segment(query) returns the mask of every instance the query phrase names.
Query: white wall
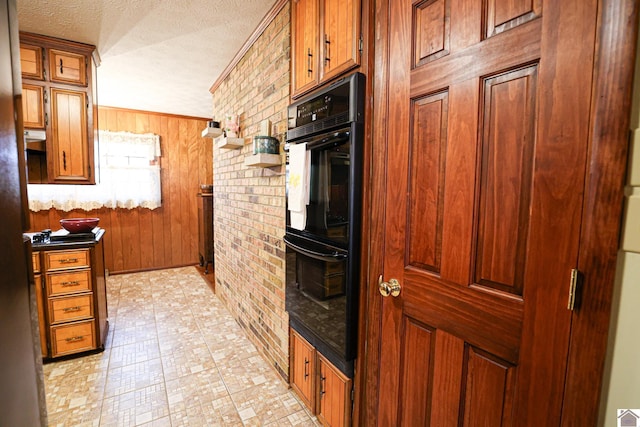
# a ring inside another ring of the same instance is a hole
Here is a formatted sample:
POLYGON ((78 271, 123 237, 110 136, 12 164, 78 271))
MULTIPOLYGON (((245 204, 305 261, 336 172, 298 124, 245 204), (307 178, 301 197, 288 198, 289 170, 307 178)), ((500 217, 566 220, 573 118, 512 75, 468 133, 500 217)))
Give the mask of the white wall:
POLYGON ((599 425, 605 427, 616 426, 616 409, 640 409, 640 39, 638 39, 631 127, 630 163, 627 182, 621 246, 618 258, 607 359, 600 410, 599 425))

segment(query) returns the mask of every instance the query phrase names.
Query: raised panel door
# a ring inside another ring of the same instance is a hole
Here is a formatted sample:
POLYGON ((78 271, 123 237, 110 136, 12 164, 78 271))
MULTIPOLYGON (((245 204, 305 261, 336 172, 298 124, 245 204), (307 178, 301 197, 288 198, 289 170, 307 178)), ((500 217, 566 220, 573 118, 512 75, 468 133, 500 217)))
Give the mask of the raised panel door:
POLYGON ((42 61, 42 47, 25 44, 20 44, 20 55, 21 73, 23 78, 41 80, 44 78, 42 61))
POLYGON ((315 409, 316 398, 315 400, 316 354, 315 349, 305 340, 291 329, 291 364, 292 368, 290 381, 292 387, 298 394, 308 408, 315 414, 315 409))
POLYGON ((89 154, 87 138, 87 98, 85 92, 66 90, 52 87, 51 91, 52 125, 52 152, 48 154, 50 165, 49 177, 54 181, 68 181, 81 182, 90 180, 89 163, 89 154))
POLYGON ((351 380, 345 376, 329 362, 319 354, 318 358, 319 380, 318 417, 324 426, 337 427, 343 427, 350 426, 351 414, 351 380))
POLYGON ((292 56, 292 96, 303 93, 313 88, 318 83, 320 74, 319 67, 319 58, 321 54, 318 49, 319 25, 319 9, 318 0, 295 0, 292 2, 291 21, 292 25, 291 34, 292 56))
POLYGON ((44 129, 46 125, 45 120, 44 104, 45 100, 44 95, 44 87, 35 85, 23 84, 22 89, 23 124, 26 129, 36 128, 40 129, 44 129))
POLYGON ((492 1, 450 0, 418 1, 384 1, 379 10, 388 12, 388 49, 376 55, 387 58, 387 68, 381 71, 384 98, 377 98, 388 118, 377 142, 388 145, 385 205, 384 278, 380 288, 388 294, 394 277, 401 285, 400 294, 383 298, 380 350, 379 425, 434 426, 560 425, 572 313, 567 308, 567 287, 578 257, 589 126, 591 74, 594 60, 597 9, 594 1, 492 1))
POLYGON ((49 59, 50 81, 69 84, 75 84, 85 86, 87 85, 87 63, 85 55, 51 49, 49 51, 49 59))
POLYGON ((320 58, 322 74, 321 81, 326 81, 359 65, 360 18, 361 12, 361 2, 357 0, 322 0, 321 13, 322 26, 320 58))

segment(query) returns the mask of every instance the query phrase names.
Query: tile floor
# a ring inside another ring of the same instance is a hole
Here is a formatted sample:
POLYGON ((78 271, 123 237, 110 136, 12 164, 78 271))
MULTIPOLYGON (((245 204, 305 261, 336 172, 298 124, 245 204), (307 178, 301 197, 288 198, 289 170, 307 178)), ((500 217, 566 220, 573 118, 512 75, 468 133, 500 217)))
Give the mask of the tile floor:
POLYGON ((317 420, 309 414, 295 394, 261 356, 194 266, 159 271, 111 276, 107 280, 110 329, 104 352, 79 358, 46 364, 44 370, 50 426, 319 426, 317 420))

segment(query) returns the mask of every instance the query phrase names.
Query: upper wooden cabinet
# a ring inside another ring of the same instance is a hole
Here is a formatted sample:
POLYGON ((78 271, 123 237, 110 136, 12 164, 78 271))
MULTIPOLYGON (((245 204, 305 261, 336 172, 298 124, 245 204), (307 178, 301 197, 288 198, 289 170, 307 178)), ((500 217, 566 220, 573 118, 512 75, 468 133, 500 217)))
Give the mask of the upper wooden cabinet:
POLYGON ((53 49, 49 49, 49 65, 51 81, 56 82, 82 85, 86 87, 87 81, 87 77, 86 56, 82 54, 77 54, 53 49))
POLYGON ((84 181, 89 174, 89 164, 87 139, 86 126, 87 111, 86 94, 82 91, 74 91, 63 89, 51 88, 52 118, 52 145, 51 160, 53 164, 53 175, 49 177, 56 181, 84 181))
POLYGON ((20 44, 20 53, 21 73, 23 78, 40 80, 44 79, 42 61, 43 63, 43 51, 42 47, 25 44, 20 44))
POLYGON ((292 4, 292 70, 291 74, 292 86, 292 97, 294 98, 360 65, 361 15, 361 0, 294 0, 292 4))
POLYGON ((46 124, 45 122, 44 103, 44 89, 42 85, 37 85, 23 84, 22 89, 23 126, 27 129, 44 129, 46 124))
POLYGON ((22 105, 25 129, 44 129, 46 133, 46 144, 34 146, 27 142, 27 160, 29 183, 94 184, 94 137, 97 127, 94 101, 95 97, 95 64, 93 60, 95 46, 28 33, 20 33, 22 77, 23 81, 22 105))

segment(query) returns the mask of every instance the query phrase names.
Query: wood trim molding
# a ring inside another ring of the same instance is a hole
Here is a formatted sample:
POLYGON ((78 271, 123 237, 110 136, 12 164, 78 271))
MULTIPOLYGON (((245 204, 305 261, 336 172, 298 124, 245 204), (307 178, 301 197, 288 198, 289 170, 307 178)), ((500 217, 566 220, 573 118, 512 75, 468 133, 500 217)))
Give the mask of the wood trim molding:
POLYGON ((373 86, 371 130, 372 149, 371 158, 369 213, 370 217, 369 232, 365 239, 369 244, 367 281, 369 285, 366 289, 366 305, 367 321, 365 327, 366 350, 363 363, 364 367, 361 381, 364 394, 359 405, 359 425, 378 425, 378 414, 380 367, 380 347, 382 304, 376 284, 377 276, 383 272, 384 260, 384 249, 379 237, 384 235, 385 219, 385 201, 383 195, 386 190, 386 160, 388 153, 387 123, 388 117, 388 103, 389 95, 387 82, 390 68, 389 55, 389 11, 392 0, 377 0, 372 7, 373 32, 372 61, 372 68, 368 78, 373 86))
POLYGON ((196 120, 200 120, 209 121, 210 118, 191 116, 182 115, 167 113, 150 111, 130 109, 110 106, 99 105, 98 108, 101 110, 112 110, 120 112, 136 113, 141 114, 156 115, 166 117, 172 117, 180 119, 196 120))
POLYGON ((249 37, 226 68, 225 68, 209 90, 212 94, 220 85, 236 66, 250 48, 281 11, 289 2, 289 0, 277 0, 273 7, 269 10, 254 32, 249 37))
POLYGON ((584 273, 582 292, 577 311, 573 314, 563 406, 562 426, 595 424, 598 417, 599 404, 603 397, 601 393, 608 338, 622 215, 626 169, 628 158, 628 141, 638 26, 638 0, 600 0, 595 58, 593 73, 590 140, 588 150, 588 167, 586 175, 585 192, 578 269, 584 273))
POLYGON ((29 43, 50 48, 74 51, 91 54, 96 48, 96 46, 91 44, 76 41, 72 41, 55 37, 53 37, 27 32, 20 31, 20 40, 29 43))
MULTIPOLYGON (((368 400, 366 385, 372 375, 377 378, 376 371, 369 371, 367 367, 368 356, 367 339, 367 332, 369 328, 369 322, 380 322, 374 317, 370 316, 369 295, 372 291, 379 295, 377 288, 377 278, 368 274, 373 271, 382 271, 382 260, 380 243, 377 238, 382 232, 372 224, 379 215, 379 211, 372 210, 372 206, 377 199, 370 185, 364 185, 362 190, 363 212, 370 212, 372 215, 364 215, 362 219, 362 227, 360 281, 358 328, 358 356, 355 363, 354 389, 362 392, 356 392, 354 398, 352 421, 352 426, 370 425, 366 408, 372 402, 368 400)), ((366 76, 366 99, 373 100, 374 75, 376 71, 374 64, 373 46, 375 42, 374 13, 374 0, 361 0, 361 24, 363 43, 360 71, 366 76)), ((365 106, 365 126, 364 130, 363 183, 372 182, 372 166, 378 151, 374 149, 375 144, 373 141, 374 125, 373 102, 367 102, 365 106)), ((374 301, 380 301, 379 297, 374 301)))

